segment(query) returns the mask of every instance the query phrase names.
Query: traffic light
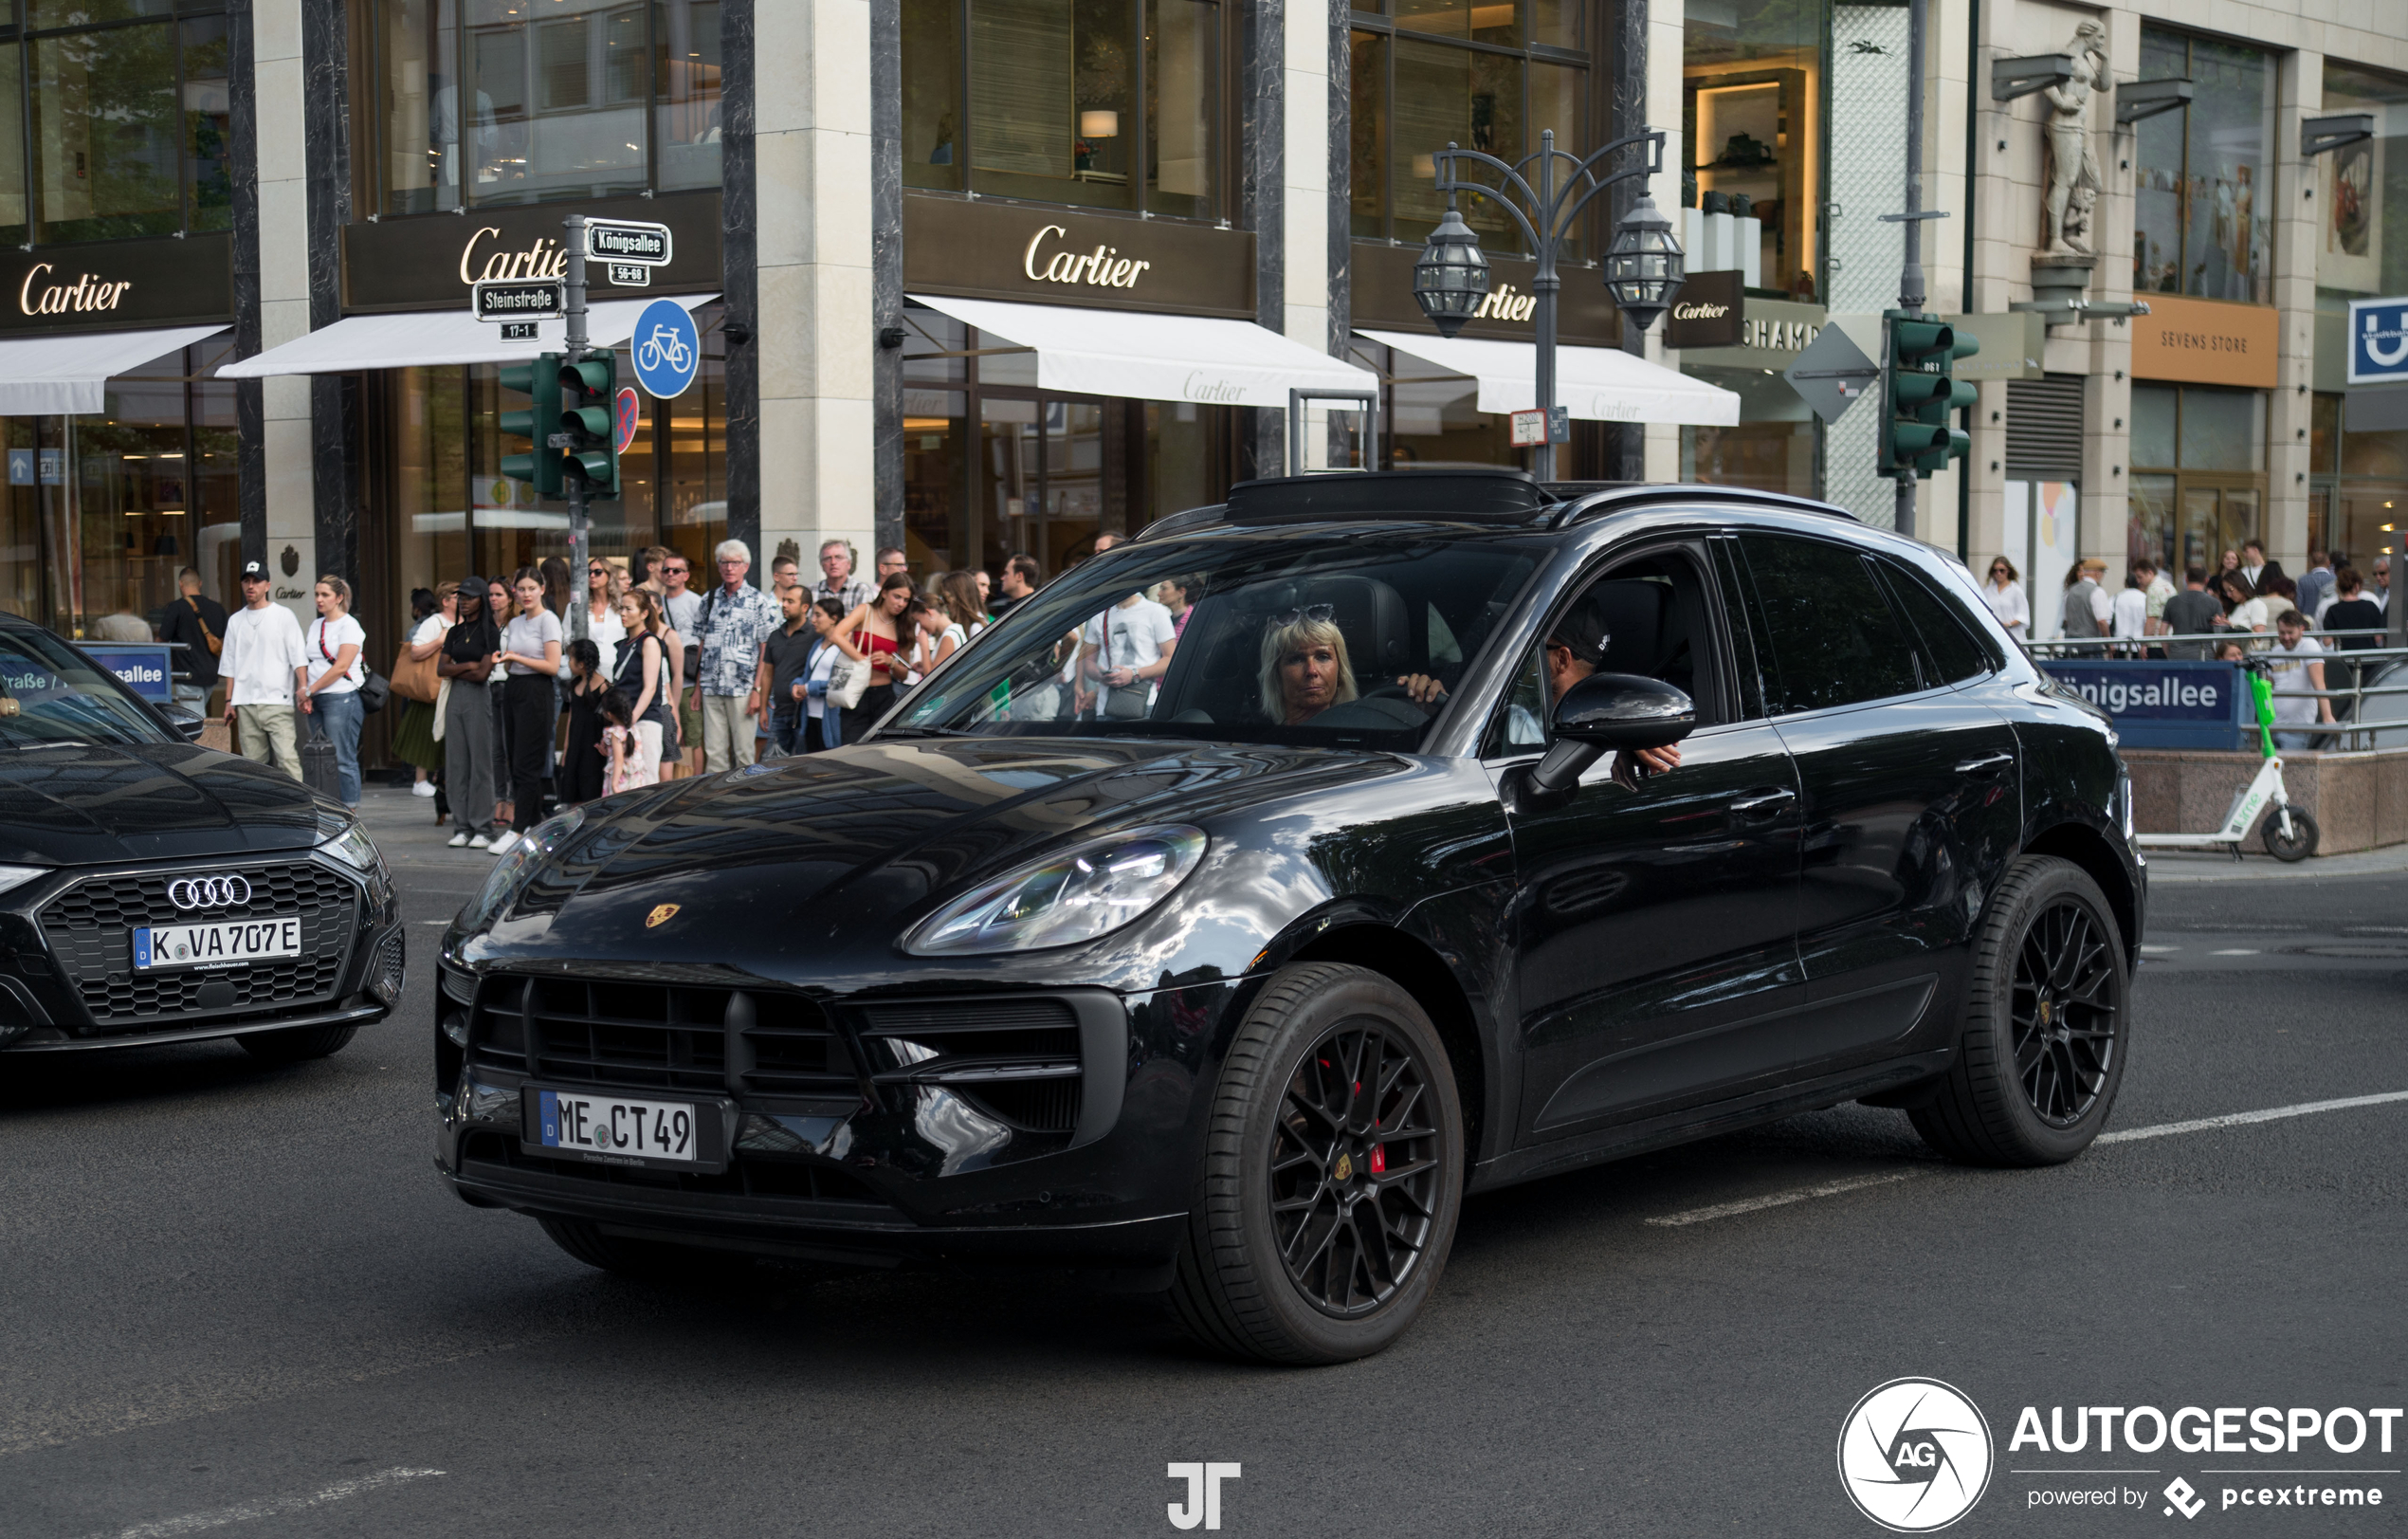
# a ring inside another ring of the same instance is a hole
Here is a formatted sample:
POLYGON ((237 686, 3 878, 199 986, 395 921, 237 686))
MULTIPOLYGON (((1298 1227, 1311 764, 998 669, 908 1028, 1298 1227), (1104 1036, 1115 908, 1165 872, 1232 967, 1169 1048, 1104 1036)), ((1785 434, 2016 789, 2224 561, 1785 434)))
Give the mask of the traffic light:
POLYGON ((1910 469, 1919 479, 1945 467, 1949 458, 1965 456, 1971 447, 1968 435, 1948 426, 1952 412, 1973 406, 1979 398, 1975 386, 1951 378, 1954 360, 1979 352, 1979 342, 1974 338, 1958 336, 1945 322, 1889 312, 1884 320, 1888 333, 1884 372, 1885 421, 1879 449, 1879 470, 1888 476, 1910 469))
POLYGON ((562 455, 547 442, 560 412, 560 356, 546 354, 528 362, 507 365, 499 370, 501 389, 529 396, 528 409, 501 412, 497 422, 500 433, 528 439, 529 452, 503 455, 500 470, 507 478, 530 484, 541 498, 557 498, 564 492, 562 455))
POLYGON ((557 370, 558 421, 572 440, 565 456, 566 473, 585 480, 588 500, 616 499, 620 491, 613 415, 617 361, 614 350, 593 351, 577 362, 560 364, 557 370))

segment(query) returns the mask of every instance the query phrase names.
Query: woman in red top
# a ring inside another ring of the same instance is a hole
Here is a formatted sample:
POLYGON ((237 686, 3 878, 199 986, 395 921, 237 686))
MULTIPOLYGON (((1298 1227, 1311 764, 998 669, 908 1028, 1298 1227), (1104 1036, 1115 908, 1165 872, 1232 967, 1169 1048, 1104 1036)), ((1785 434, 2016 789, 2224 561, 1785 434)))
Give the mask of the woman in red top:
POLYGON ((844 712, 841 724, 842 742, 852 743, 893 705, 898 686, 903 682, 904 665, 900 655, 905 624, 903 617, 913 596, 913 584, 907 574, 896 573, 883 579, 876 599, 858 607, 829 632, 829 637, 854 662, 867 661, 871 669, 870 682, 856 706, 844 712))

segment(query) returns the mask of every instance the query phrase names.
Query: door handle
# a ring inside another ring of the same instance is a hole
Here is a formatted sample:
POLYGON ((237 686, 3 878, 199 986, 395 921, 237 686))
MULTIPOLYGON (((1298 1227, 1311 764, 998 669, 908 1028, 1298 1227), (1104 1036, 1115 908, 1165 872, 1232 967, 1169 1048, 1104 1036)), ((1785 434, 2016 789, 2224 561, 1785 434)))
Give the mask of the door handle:
POLYGON ((1731 816, 1739 820, 1755 820, 1774 815, 1797 799, 1797 792, 1788 788, 1772 788, 1755 793, 1732 802, 1728 810, 1731 816))
POLYGON ((2013 755, 2004 751, 1961 760, 1954 767, 1957 774, 1970 777, 1994 778, 2012 766, 2015 761, 2013 755))

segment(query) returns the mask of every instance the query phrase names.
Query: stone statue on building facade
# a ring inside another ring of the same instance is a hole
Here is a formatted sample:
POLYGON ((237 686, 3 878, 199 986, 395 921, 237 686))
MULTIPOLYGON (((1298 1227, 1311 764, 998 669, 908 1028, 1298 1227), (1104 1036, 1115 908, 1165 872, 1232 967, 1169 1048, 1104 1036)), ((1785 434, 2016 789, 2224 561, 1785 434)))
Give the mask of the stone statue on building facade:
POLYGON ((2050 254, 2093 255, 2091 215, 2103 183, 2099 162, 2090 145, 2088 119, 2092 93, 2108 87, 2106 28, 2098 21, 2087 20, 2078 25, 2067 51, 2074 58, 2071 77, 2042 91, 2051 108, 2045 126, 2047 156, 2043 249, 2050 254))

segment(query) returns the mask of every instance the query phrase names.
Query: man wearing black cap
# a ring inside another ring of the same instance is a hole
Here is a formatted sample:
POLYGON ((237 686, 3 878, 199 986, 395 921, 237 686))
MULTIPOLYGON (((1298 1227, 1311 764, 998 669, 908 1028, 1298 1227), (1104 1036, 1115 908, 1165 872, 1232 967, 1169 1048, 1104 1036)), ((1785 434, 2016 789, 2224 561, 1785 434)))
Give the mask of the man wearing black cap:
POLYGON ((238 729, 240 750, 247 759, 279 766, 297 780, 302 778, 297 741, 296 691, 307 683, 307 660, 300 624, 290 610, 269 601, 271 580, 265 562, 253 560, 243 567, 240 580, 246 607, 227 618, 218 670, 227 685, 226 722, 238 729))
MULTIPOLYGON (((1543 644, 1543 657, 1548 680, 1547 702, 1560 702, 1573 687, 1598 671, 1612 641, 1602 615, 1593 602, 1585 598, 1566 612, 1543 644)), ((1659 773, 1677 768, 1682 759, 1677 744, 1664 747, 1639 750, 1628 758, 1617 753, 1613 771, 1615 778, 1628 780, 1634 767, 1659 773)), ((1541 746, 1547 742, 1543 722, 1527 705, 1509 704, 1506 741, 1510 745, 1541 746)), ((1416 702, 1434 706, 1447 693, 1439 681, 1425 675, 1413 675, 1396 680, 1416 702)))

